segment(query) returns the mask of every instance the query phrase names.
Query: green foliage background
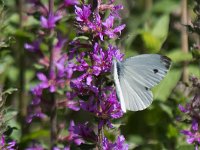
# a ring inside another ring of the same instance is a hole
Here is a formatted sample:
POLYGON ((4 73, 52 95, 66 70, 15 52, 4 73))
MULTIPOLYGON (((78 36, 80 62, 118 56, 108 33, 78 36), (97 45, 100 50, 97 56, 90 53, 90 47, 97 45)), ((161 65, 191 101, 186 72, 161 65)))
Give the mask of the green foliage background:
MULTIPOLYGON (((180 113, 177 107, 179 103, 184 104, 191 98, 180 92, 182 89, 177 89, 177 85, 181 81, 181 77, 183 68, 183 62, 188 60, 189 64, 187 67, 190 73, 200 77, 200 69, 197 63, 194 61, 191 53, 184 53, 181 49, 181 26, 184 26, 180 23, 181 7, 181 0, 142 0, 138 1, 134 0, 125 0, 123 1, 117 0, 116 3, 123 3, 124 9, 121 14, 122 18, 122 22, 126 24, 126 29, 122 34, 122 38, 111 42, 115 42, 120 47, 121 51, 125 53, 125 57, 128 57, 144 53, 159 53, 167 56, 171 58, 173 63, 170 71, 166 77, 158 86, 153 89, 154 96, 154 100, 151 106, 147 110, 136 112, 129 112, 120 120, 116 121, 116 126, 120 123, 124 124, 120 128, 130 146, 130 149, 139 150, 158 150, 162 149, 171 150, 175 149, 180 150, 193 149, 193 146, 189 145, 185 142, 184 136, 179 133, 182 128, 186 129, 187 126, 177 122, 177 117, 180 113)), ((37 27, 40 23, 33 18, 24 18, 23 28, 20 28, 19 23, 19 16, 17 6, 17 1, 11 0, 7 1, 5 0, 5 13, 0 16, 5 22, 0 21, 1 25, 0 30, 0 86, 2 87, 2 91, 11 87, 15 88, 19 88, 20 62, 20 52, 24 50, 23 45, 26 42, 32 41, 35 37, 35 33, 28 30, 31 28, 37 27)), ((39 124, 35 123, 30 126, 30 133, 21 136, 21 132, 20 121, 16 119, 16 114, 9 121, 9 125, 18 129, 14 130, 11 137, 23 145, 34 139, 40 139, 41 143, 48 141, 49 135, 48 126, 42 125, 45 128, 41 128, 39 124)), ((26 92, 24 99, 29 103, 31 99, 29 92, 30 87, 37 83, 36 82, 35 74, 39 66, 35 65, 32 65, 35 60, 30 52, 24 51, 24 67, 25 83, 24 87, 26 92)), ((6 104, 8 108, 7 112, 11 114, 15 114, 18 112, 18 93, 17 91, 7 97, 6 104)), ((194 15, 192 11, 193 5, 192 0, 188 4, 188 11, 191 20, 194 19, 194 15)), ((60 22, 58 27, 66 33, 69 33, 69 29, 65 23, 66 22, 60 22)), ((189 33, 189 48, 195 41, 195 35, 189 33)), ((111 139, 116 132, 114 129, 109 131, 105 131, 107 136, 111 139)), ((67 123, 74 117, 73 113, 68 113, 68 118, 65 118, 67 123)), ((75 32, 71 32, 69 37, 72 39, 76 37, 75 32)), ((81 120, 84 116, 76 117, 81 120)), ((42 48, 46 49, 45 43, 42 48)))

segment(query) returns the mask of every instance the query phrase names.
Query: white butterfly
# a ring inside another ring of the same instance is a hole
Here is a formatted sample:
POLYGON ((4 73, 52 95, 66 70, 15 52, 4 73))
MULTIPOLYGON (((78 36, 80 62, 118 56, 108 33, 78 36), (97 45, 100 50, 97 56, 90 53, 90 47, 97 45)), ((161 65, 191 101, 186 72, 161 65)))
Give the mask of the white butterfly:
POLYGON ((168 57, 156 54, 142 54, 144 55, 140 55, 133 57, 131 57, 121 62, 120 62, 115 59, 113 60, 114 74, 114 82, 115 82, 118 99, 120 100, 122 110, 126 113, 126 110, 136 111, 145 109, 146 108, 152 103, 153 99, 153 95, 151 91, 151 88, 158 84, 165 76, 167 73, 169 69, 171 64, 171 60, 168 57))

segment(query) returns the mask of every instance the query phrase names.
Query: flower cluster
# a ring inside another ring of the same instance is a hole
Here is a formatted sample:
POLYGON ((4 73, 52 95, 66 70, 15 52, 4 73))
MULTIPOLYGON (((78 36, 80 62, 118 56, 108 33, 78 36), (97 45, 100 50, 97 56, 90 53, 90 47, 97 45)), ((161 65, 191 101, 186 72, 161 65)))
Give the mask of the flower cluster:
MULTIPOLYGON (((75 6, 76 19, 82 32, 87 33, 88 33, 92 32, 93 38, 100 38, 101 41, 103 41, 105 36, 109 38, 116 38, 119 33, 125 28, 125 25, 120 25, 116 27, 114 27, 114 19, 115 19, 114 15, 111 14, 108 18, 103 21, 102 18, 99 13, 92 13, 90 5, 83 5, 82 8, 75 6)), ((105 4, 99 4, 98 8, 96 8, 100 10, 99 11, 106 9, 110 9, 113 11, 119 11, 117 10, 122 9, 124 8, 120 5, 114 7, 113 4, 103 5, 105 4), (106 6, 108 7, 105 7, 106 6)))
MULTIPOLYGON (((189 120, 190 124, 190 129, 188 130, 182 130, 181 133, 185 135, 187 139, 187 143, 195 145, 195 149, 197 150, 199 149, 200 141, 200 118, 200 79, 194 76, 192 76, 190 77, 190 81, 192 84, 191 88, 192 90, 192 95, 193 95, 189 103, 186 104, 185 107, 181 105, 179 105, 179 107, 180 111, 184 113, 187 118, 187 123, 189 120)), ((193 10, 196 15, 196 19, 192 22, 192 25, 188 25, 190 31, 195 33, 200 36, 200 6, 200 1, 196 0, 194 0, 195 3, 194 8, 193 10)), ((191 47, 191 51, 193 55, 193 58, 197 60, 198 63, 200 59, 200 44, 198 43, 196 44, 195 44, 191 47)))
MULTIPOLYGON (((31 122, 34 117, 44 118, 48 117, 47 113, 51 108, 48 94, 55 94, 59 90, 66 92, 66 97, 60 101, 56 100, 56 106, 61 108, 66 107, 72 110, 77 111, 82 110, 91 113, 98 122, 99 123, 91 125, 91 122, 79 123, 75 124, 74 121, 71 121, 67 136, 62 136, 58 135, 58 140, 65 144, 65 149, 69 149, 71 144, 79 145, 89 142, 95 145, 105 149, 128 149, 128 147, 123 136, 120 136, 115 143, 110 142, 102 133, 104 127, 113 128, 112 120, 122 117, 123 113, 121 109, 120 104, 117 99, 115 88, 109 78, 112 66, 113 58, 122 61, 123 55, 117 47, 109 44, 109 39, 113 39, 117 38, 125 27, 125 25, 117 25, 116 19, 120 19, 118 11, 122 9, 122 5, 114 5, 113 1, 103 4, 99 1, 95 9, 92 5, 84 3, 84 0, 80 6, 77 0, 64 0, 63 4, 60 5, 58 10, 54 12, 44 6, 40 0, 30 1, 41 14, 40 21, 41 29, 48 32, 42 32, 38 39, 31 43, 26 43, 25 48, 31 52, 33 52, 39 56, 38 62, 46 71, 36 73, 39 83, 31 89, 33 100, 29 107, 29 115, 26 121, 31 122), (63 8, 69 7, 74 5, 75 19, 77 27, 77 34, 88 38, 85 40, 78 37, 71 41, 67 40, 60 32, 57 32, 56 36, 52 38, 52 31, 56 31, 56 24, 64 17, 63 8), (45 41, 49 48, 50 56, 41 48, 45 41), (110 12, 108 17, 105 19, 105 11, 110 12), (63 51, 67 44, 68 52, 63 51), (97 131, 91 127, 96 126, 97 131)), ((57 146, 53 149, 59 149, 57 146)))
MULTIPOLYGON (((68 12, 65 8, 71 7, 73 8, 75 4, 78 4, 78 1, 74 0, 66 0, 60 4, 56 11, 54 8, 54 1, 49 0, 47 6, 44 1, 38 0, 28 0, 29 4, 31 5, 31 9, 27 10, 27 14, 34 16, 36 12, 37 16, 35 17, 40 23, 39 30, 33 31, 39 34, 36 34, 36 40, 32 42, 27 42, 24 46, 29 52, 33 52, 37 59, 37 63, 42 69, 39 70, 36 75, 39 82, 35 86, 31 88, 31 93, 33 97, 32 101, 28 107, 28 111, 27 122, 31 123, 34 118, 46 119, 50 118, 51 134, 51 149, 60 149, 56 146, 57 136, 57 108, 69 108, 77 112, 80 109, 78 104, 79 103, 73 100, 73 94, 68 92, 67 91, 69 87, 70 80, 73 75, 73 65, 75 64, 69 61, 71 58, 66 51, 68 44, 68 39, 67 35, 60 30, 56 28, 60 21, 66 16, 68 12), (58 91, 62 91, 62 93, 67 93, 61 99, 57 99, 58 91), (38 14, 41 16, 38 19, 38 14)), ((38 144, 35 145, 32 141, 32 146, 26 149, 45 149, 38 144)), ((66 150, 70 148, 65 147, 66 150)))
POLYGON ((190 79, 192 82, 193 89, 195 93, 195 95, 194 95, 189 103, 187 103, 185 107, 181 105, 179 105, 179 107, 180 111, 184 113, 187 117, 187 120, 191 122, 191 126, 189 130, 182 130, 181 133, 187 136, 187 142, 190 144, 195 144, 196 148, 197 149, 198 149, 200 142, 200 134, 199 130, 200 112, 200 79, 197 78, 193 76, 190 79))
POLYGON ((0 149, 3 150, 9 150, 7 149, 11 150, 15 150, 16 148, 16 143, 17 142, 13 141, 6 142, 5 138, 6 140, 6 136, 4 135, 3 134, 0 138, 0 149))
POLYGON ((93 129, 88 130, 86 124, 80 125, 75 128, 77 130, 72 130, 70 129, 71 139, 74 139, 74 143, 78 145, 89 139, 98 146, 99 144, 101 148, 106 149, 106 145, 110 145, 111 149, 115 148, 122 149, 128 149, 128 145, 123 143, 125 142, 123 136, 119 136, 119 138, 116 143, 111 144, 108 140, 102 133, 104 127, 113 128, 111 121, 114 119, 122 117, 123 113, 121 109, 120 104, 117 99, 115 90, 112 85, 109 85, 109 80, 108 75, 112 74, 111 73, 112 65, 113 58, 114 58, 120 61, 123 59, 123 55, 118 48, 112 45, 107 43, 109 39, 117 38, 125 27, 125 25, 116 25, 115 20, 119 18, 118 10, 124 8, 120 5, 115 6, 112 1, 106 4, 98 3, 95 9, 94 6, 84 3, 80 6, 76 5, 75 10, 76 17, 75 17, 77 26, 79 30, 78 33, 83 36, 87 37, 89 42, 79 39, 78 38, 71 43, 73 49, 71 50, 72 54, 76 54, 73 60, 75 60, 72 68, 75 74, 79 75, 70 81, 70 86, 73 92, 76 96, 75 98, 79 99, 80 107, 83 110, 91 113, 98 121, 98 133, 93 129), (109 10, 110 14, 106 19, 104 13, 104 12, 109 10), (83 131, 87 131, 89 135, 85 135, 83 131))
MULTIPOLYGON (((66 53, 65 55, 62 51, 63 48, 65 43, 66 43, 66 39, 65 39, 58 37, 56 42, 52 49, 53 53, 52 65, 54 69, 50 71, 50 72, 47 76, 45 73, 39 72, 37 73, 37 77, 40 82, 34 87, 31 90, 32 95, 34 96, 31 105, 30 105, 28 110, 32 112, 28 112, 30 114, 27 119, 28 122, 31 122, 33 117, 45 118, 43 117, 47 116, 42 112, 41 103, 41 102, 47 105, 47 100, 45 100, 43 96, 43 92, 47 90, 51 93, 55 93, 58 89, 63 89, 68 84, 68 80, 72 77, 73 72, 72 68, 72 64, 68 62, 68 58, 66 53)), ((45 53, 44 55, 41 50, 38 48, 38 50, 33 52, 41 52, 39 53, 40 55, 38 56, 42 56, 39 61, 41 65, 48 69, 50 67, 49 65, 50 61, 49 58, 45 57, 45 53)), ((29 44, 25 44, 25 47, 31 49, 35 49, 37 48, 35 47, 39 47, 37 43, 35 46, 33 42, 33 45, 29 44)), ((73 106, 78 104, 74 103, 69 103, 68 108, 73 108, 73 106)))
POLYGON ((118 137, 116 141, 116 142, 113 143, 108 141, 108 139, 106 138, 103 139, 103 149, 106 150, 128 150, 128 144, 125 143, 125 140, 124 135, 123 137, 122 135, 118 137))

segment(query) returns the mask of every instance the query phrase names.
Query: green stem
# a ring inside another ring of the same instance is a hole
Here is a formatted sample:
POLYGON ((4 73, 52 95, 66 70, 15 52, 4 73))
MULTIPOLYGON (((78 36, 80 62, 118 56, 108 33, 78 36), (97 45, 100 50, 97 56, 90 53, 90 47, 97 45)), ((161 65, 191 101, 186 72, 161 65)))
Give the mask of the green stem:
MULTIPOLYGON (((18 110, 19 108, 18 120, 20 121, 21 127, 22 136, 21 137, 23 137, 23 135, 27 133, 27 128, 25 120, 27 113, 27 103, 25 97, 26 97, 25 92, 25 70, 25 56, 24 52, 23 45, 22 41, 18 41, 19 45, 18 43, 19 55, 19 101, 18 110)), ((19 28, 22 29, 23 29, 23 6, 24 0, 17 0, 16 3, 17 1, 19 16, 20 20, 19 21, 19 28)))
MULTIPOLYGON (((186 27, 183 25, 187 25, 188 24, 187 19, 188 21, 187 8, 187 0, 182 0, 181 3, 181 10, 182 8, 181 19, 182 26, 181 33, 181 46, 182 50, 184 53, 188 53, 188 35, 186 27)), ((183 82, 188 82, 188 78, 189 78, 187 66, 188 62, 184 62, 182 77, 183 82)))

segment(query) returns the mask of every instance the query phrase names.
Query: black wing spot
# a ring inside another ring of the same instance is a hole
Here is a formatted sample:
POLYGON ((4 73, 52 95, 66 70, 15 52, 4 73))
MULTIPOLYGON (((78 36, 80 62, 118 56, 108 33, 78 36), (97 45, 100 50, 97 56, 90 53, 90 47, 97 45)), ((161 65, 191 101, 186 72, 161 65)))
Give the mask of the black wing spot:
POLYGON ((168 70, 169 69, 171 65, 171 59, 166 56, 161 56, 161 61, 165 66, 168 70))
POLYGON ((158 69, 153 69, 153 70, 155 74, 158 73, 158 69))
POLYGON ((148 90, 150 89, 146 87, 145 86, 145 90, 149 91, 148 90))

